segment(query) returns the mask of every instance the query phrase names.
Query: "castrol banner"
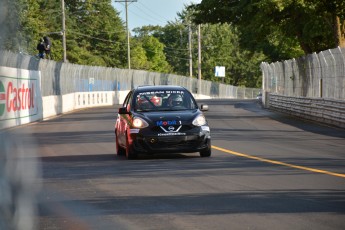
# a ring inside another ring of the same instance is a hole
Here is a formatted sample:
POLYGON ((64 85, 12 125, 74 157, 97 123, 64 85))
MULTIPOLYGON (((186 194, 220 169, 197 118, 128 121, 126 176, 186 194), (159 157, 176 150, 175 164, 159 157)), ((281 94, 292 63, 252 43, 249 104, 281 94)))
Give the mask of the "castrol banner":
POLYGON ((42 112, 42 100, 40 90, 40 71, 35 71, 4 67, 0 67, 0 129, 28 123, 40 119, 42 112))

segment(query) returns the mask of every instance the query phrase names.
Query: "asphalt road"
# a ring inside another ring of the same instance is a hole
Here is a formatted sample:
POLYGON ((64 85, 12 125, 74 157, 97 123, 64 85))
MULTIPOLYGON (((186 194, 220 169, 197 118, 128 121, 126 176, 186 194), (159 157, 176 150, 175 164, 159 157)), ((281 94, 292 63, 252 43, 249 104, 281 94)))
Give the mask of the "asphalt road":
POLYGON ((130 161, 115 155, 114 133, 113 129, 117 111, 115 107, 96 108, 78 111, 49 120, 9 130, 9 136, 17 138, 22 145, 13 151, 35 152, 37 156, 26 156, 31 159, 38 159, 41 174, 35 184, 38 191, 37 228, 42 230, 71 229, 204 229, 314 229, 345 229, 345 130, 333 128, 303 121, 262 109, 255 101, 223 100, 207 101, 210 110, 205 113, 211 128, 213 152, 211 158, 201 158, 198 153, 145 156, 130 161))

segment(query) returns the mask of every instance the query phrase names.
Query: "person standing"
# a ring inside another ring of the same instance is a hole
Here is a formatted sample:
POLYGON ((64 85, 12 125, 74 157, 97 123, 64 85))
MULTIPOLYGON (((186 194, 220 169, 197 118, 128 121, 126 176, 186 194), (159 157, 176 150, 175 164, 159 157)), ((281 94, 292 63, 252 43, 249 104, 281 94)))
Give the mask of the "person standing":
POLYGON ((44 36, 43 39, 44 39, 45 49, 46 58, 49 59, 51 59, 51 42, 48 36, 44 36))
POLYGON ((37 44, 37 49, 39 53, 38 54, 38 55, 40 59, 44 59, 45 55, 46 49, 45 45, 44 40, 42 37, 39 41, 38 46, 37 44))

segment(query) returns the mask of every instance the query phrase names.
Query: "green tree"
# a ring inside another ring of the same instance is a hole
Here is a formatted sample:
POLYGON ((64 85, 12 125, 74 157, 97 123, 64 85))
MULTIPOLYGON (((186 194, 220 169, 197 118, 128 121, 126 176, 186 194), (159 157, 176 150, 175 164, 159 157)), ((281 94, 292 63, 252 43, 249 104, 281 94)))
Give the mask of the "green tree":
POLYGON ((338 45, 342 46, 341 39, 334 39, 334 33, 339 38, 343 37, 344 33, 344 12, 345 4, 343 0, 257 0, 250 1, 242 0, 237 1, 219 0, 203 0, 200 4, 196 4, 192 8, 196 11, 194 21, 197 23, 222 23, 227 22, 237 26, 241 32, 241 44, 245 47, 254 50, 262 50, 274 60, 295 57, 302 53, 298 49, 297 44, 305 54, 335 47, 338 45), (336 25, 337 19, 339 19, 336 25))
POLYGON ((39 13, 39 3, 35 0, 0 0, 0 48, 17 52, 30 53, 36 52, 36 45, 37 45, 39 36, 38 35, 40 28, 44 26, 44 22, 42 22, 39 13))
MULTIPOLYGON (((261 78, 260 63, 268 58, 259 52, 253 52, 243 49, 239 45, 240 32, 235 27, 227 23, 223 24, 217 24, 213 25, 209 24, 202 25, 201 37, 202 49, 202 78, 207 80, 216 81, 223 81, 230 84, 251 87, 260 87, 261 78), (224 80, 215 76, 215 66, 226 66, 226 76, 224 80)), ((197 26, 191 23, 190 18, 191 13, 187 7, 182 12, 178 13, 178 18, 173 22, 169 22, 165 27, 150 26, 135 29, 135 33, 139 35, 153 36, 159 39, 159 41, 165 45, 164 51, 166 59, 173 69, 173 73, 189 76, 189 42, 188 33, 191 28, 192 36, 191 40, 192 48, 193 72, 195 77, 197 72, 198 50, 197 26)))
POLYGON ((214 81, 220 81, 221 79, 215 76, 215 66, 224 66, 226 70, 226 75, 223 81, 236 86, 257 87, 259 86, 261 73, 259 66, 261 62, 265 60, 265 56, 259 53, 248 51, 240 48, 239 43, 239 35, 236 29, 227 23, 215 24, 214 25, 208 24, 202 25, 202 75, 204 79, 214 81))
POLYGON ((163 44, 156 38, 152 36, 145 36, 141 38, 142 44, 142 46, 145 51, 148 63, 148 70, 158 72, 166 73, 170 73, 171 72, 171 68, 169 64, 166 60, 164 52, 164 44, 163 44))
POLYGON ((95 64, 95 61, 101 65, 113 67, 125 67, 127 62, 126 57, 126 34, 125 29, 119 15, 112 6, 110 0, 104 0, 98 1, 94 0, 90 0, 86 2, 82 1, 65 0, 67 5, 68 13, 72 25, 68 31, 69 38, 67 44, 69 50, 77 50, 74 46, 76 45, 87 51, 94 56, 100 57, 103 61, 98 60, 94 57, 88 56, 91 58, 76 60, 79 64, 95 64))
POLYGON ((132 39, 131 48, 131 68, 134 69, 148 70, 149 68, 149 64, 146 56, 146 52, 142 45, 142 42, 137 39, 132 39))
MULTIPOLYGON (((258 87, 261 80, 260 62, 267 58, 263 55, 256 52, 252 52, 242 49, 239 45, 239 33, 233 25, 227 24, 218 24, 216 25, 206 24, 202 26, 202 78, 207 80, 216 81, 222 81, 236 85, 240 85, 250 87, 258 87), (226 66, 226 76, 224 80, 215 76, 214 70, 217 65, 226 66)), ((190 20, 191 11, 187 7, 180 13, 178 13, 178 18, 173 22, 169 22, 165 27, 153 26, 145 26, 134 30, 138 37, 147 37, 152 36, 159 39, 159 41, 165 45, 164 50, 167 62, 172 66, 173 73, 186 76, 189 75, 189 41, 192 45, 193 72, 196 76, 197 68, 198 54, 197 33, 196 35, 197 28, 190 20), (192 33, 191 42, 188 35, 190 29, 192 33)))
MULTIPOLYGON (((57 61, 63 60, 62 37, 62 16, 61 1, 49 0, 36 0, 39 4, 39 12, 37 12, 39 23, 44 25, 39 25, 39 30, 35 36, 41 38, 44 36, 48 36, 50 39, 52 44, 51 51, 52 58, 57 61)), ((70 26, 71 24, 66 12, 66 25, 70 26)))
POLYGON ((182 75, 189 76, 189 54, 188 26, 181 21, 176 21, 174 22, 170 22, 159 30, 154 33, 154 36, 158 38, 163 44, 166 44, 164 50, 167 60, 172 67, 174 72, 182 75))
POLYGON ((164 53, 167 61, 171 67, 171 72, 182 75, 187 75, 188 71, 188 51, 187 53, 188 40, 186 27, 180 22, 176 21, 177 22, 169 22, 165 27, 157 26, 144 26, 139 28, 135 28, 134 31, 137 38, 142 38, 146 36, 152 36, 158 39, 160 43, 164 44, 164 53))
MULTIPOLYGON (((310 5, 314 6, 315 12, 318 20, 313 24, 313 27, 317 27, 319 22, 323 27, 319 29, 323 29, 324 28, 328 30, 332 32, 332 35, 335 46, 345 47, 345 1, 341 0, 305 0, 306 5, 310 5)), ((330 39, 328 37, 324 39, 330 39)))
MULTIPOLYGON (((123 23, 118 12, 111 6, 111 0, 91 0, 85 1, 65 0, 66 37, 67 53, 67 58, 70 62, 79 64, 123 67, 127 65, 126 32, 123 23)), ((39 39, 45 36, 49 36, 52 42, 52 55, 54 60, 61 61, 63 56, 62 41, 62 16, 61 1, 51 0, 2 0, 0 3, 1 9, 0 46, 4 49, 8 49, 14 51, 21 51, 33 55, 37 53, 36 47, 39 39)))

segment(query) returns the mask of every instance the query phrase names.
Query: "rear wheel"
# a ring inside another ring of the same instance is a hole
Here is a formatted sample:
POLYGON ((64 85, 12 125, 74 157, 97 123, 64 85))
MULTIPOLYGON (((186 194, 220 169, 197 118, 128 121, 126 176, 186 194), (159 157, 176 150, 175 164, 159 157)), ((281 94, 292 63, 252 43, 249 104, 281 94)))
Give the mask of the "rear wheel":
POLYGON ((124 155, 126 154, 126 150, 119 145, 118 138, 116 134, 116 130, 115 132, 115 136, 116 146, 116 151, 117 155, 122 156, 120 155, 124 155))

